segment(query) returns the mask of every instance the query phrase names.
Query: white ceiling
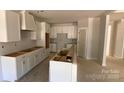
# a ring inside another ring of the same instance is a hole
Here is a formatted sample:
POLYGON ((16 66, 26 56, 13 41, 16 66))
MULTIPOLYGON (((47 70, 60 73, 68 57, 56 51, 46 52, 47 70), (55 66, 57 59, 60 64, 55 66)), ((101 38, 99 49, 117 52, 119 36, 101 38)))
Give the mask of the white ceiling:
POLYGON ((100 15, 105 12, 107 11, 103 10, 48 10, 40 11, 36 10, 38 11, 29 11, 31 12, 37 16, 47 20, 49 23, 61 23, 76 22, 77 21, 85 18, 85 19, 89 17, 95 17, 100 15))

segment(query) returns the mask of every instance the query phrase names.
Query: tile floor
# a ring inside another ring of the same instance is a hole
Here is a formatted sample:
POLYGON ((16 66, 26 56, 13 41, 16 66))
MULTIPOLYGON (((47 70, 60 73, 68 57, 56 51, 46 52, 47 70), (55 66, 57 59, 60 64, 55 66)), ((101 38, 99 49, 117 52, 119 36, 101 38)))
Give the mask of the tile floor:
POLYGON ((28 73, 23 77, 19 80, 17 81, 20 82, 48 82, 49 80, 49 63, 48 65, 50 58, 51 60, 51 56, 52 57, 56 54, 50 54, 48 58, 47 58, 42 62, 39 64, 28 73))
POLYGON ((77 75, 79 83, 80 82, 117 82, 124 81, 124 60, 117 59, 111 58, 113 57, 108 57, 107 60, 107 66, 105 67, 103 67, 94 60, 87 60, 79 58, 78 59, 78 75, 77 75))
MULTIPOLYGON (((94 60, 87 60, 79 58, 78 59, 78 69, 77 76, 78 82, 109 82, 124 81, 124 60, 116 59, 109 57, 107 59, 107 67, 103 67, 94 60)), ((51 55, 47 58, 41 63, 34 68, 32 70, 19 80, 16 82, 48 82, 49 80, 49 66, 48 61, 49 63, 50 58, 54 56, 54 54, 49 54, 51 55)))

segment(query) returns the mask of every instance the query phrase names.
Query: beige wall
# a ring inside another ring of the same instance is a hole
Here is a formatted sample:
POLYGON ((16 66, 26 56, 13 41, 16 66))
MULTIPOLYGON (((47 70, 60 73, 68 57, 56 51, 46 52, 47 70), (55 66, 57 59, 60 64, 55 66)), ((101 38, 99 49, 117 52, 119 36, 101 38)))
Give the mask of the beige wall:
POLYGON ((109 50, 110 48, 109 53, 110 56, 114 56, 115 44, 116 37, 115 39, 117 31, 117 23, 119 22, 115 21, 110 24, 112 28, 111 30, 111 34, 110 38, 111 36, 110 41, 110 47, 109 50))
POLYGON ((78 27, 88 27, 88 18, 80 20, 78 22, 78 27))

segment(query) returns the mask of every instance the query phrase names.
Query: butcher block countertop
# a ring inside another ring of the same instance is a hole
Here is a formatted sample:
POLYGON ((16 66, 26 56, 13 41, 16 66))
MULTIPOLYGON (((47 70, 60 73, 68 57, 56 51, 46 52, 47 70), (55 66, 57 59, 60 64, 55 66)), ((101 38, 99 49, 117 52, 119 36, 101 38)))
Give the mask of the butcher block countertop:
POLYGON ((20 51, 19 51, 5 55, 3 56, 16 57, 22 55, 26 53, 28 53, 38 49, 43 48, 42 46, 37 46, 35 47, 34 47, 20 51))
POLYGON ((67 62, 72 63, 74 52, 74 46, 71 47, 71 48, 67 50, 67 49, 62 50, 54 56, 51 60, 58 62, 67 62))

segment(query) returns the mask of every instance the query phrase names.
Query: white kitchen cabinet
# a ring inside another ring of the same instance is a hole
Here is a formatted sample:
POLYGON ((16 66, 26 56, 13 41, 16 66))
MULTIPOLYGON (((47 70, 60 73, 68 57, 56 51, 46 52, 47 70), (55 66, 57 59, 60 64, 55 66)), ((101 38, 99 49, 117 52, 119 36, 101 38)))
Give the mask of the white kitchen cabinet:
POLYGON ((36 21, 36 34, 37 40, 40 40, 41 38, 41 30, 42 30, 41 26, 41 22, 36 21))
MULTIPOLYGON (((20 67, 18 71, 18 76, 17 75, 16 70, 17 72, 16 65, 16 58, 8 57, 1 57, 2 71, 3 80, 11 81, 15 81, 16 80, 21 76, 22 72, 20 72, 19 71, 21 71, 21 69, 20 67)), ((17 66, 20 64, 21 64, 20 62, 17 66)))
POLYGON ((50 44, 49 40, 50 42, 49 38, 50 40, 49 36, 50 30, 50 25, 48 23, 44 22, 36 22, 36 25, 37 23, 39 29, 38 32, 37 36, 38 34, 37 38, 38 36, 37 42, 37 46, 43 46, 44 48, 43 53, 44 51, 43 59, 47 57, 49 53, 48 54, 49 51, 46 52, 46 50, 49 50, 49 42, 50 44), (41 27, 40 28, 40 26, 41 26, 41 27))
POLYGON ((29 58, 29 68, 31 69, 35 66, 34 53, 30 53, 29 58))
POLYGON ((9 42, 16 41, 20 41, 21 38, 20 33, 20 23, 19 14, 16 13, 12 11, 8 11, 0 10, 0 42, 9 42))
POLYGON ((24 56, 20 57, 19 56, 16 60, 16 63, 17 67, 16 65, 17 71, 17 78, 14 80, 16 80, 22 77, 24 73, 23 72, 23 68, 24 56))
POLYGON ((6 55, 5 56, 1 56, 2 72, 3 76, 3 80, 14 81, 15 81, 22 77, 23 76, 33 68, 46 58, 48 54, 48 49, 47 52, 46 52, 45 48, 40 48, 36 50, 33 50, 35 51, 25 53, 15 57, 6 55))
POLYGON ((23 11, 19 14, 21 14, 21 29, 24 30, 32 31, 33 29, 33 32, 36 28, 35 22, 33 16, 27 12, 26 11, 23 11))
POLYGON ((68 26, 67 28, 68 38, 74 38, 75 36, 74 37, 74 32, 75 30, 73 26, 68 26))
POLYGON ((2 68, 3 80, 13 81, 17 80, 22 77, 26 72, 27 74, 27 68, 28 70, 27 65, 25 58, 25 55, 21 55, 23 56, 13 57, 2 56, 1 59, 2 68))
POLYGON ((56 44, 51 43, 50 46, 50 51, 52 52, 56 52, 56 44))
POLYGON ((26 56, 20 61, 22 61, 23 71, 23 75, 27 73, 29 70, 29 60, 27 56, 26 56))
MULTIPOLYGON (((67 55, 73 58, 72 59, 70 62, 65 61, 66 59, 66 58, 62 60, 62 59, 60 60, 56 60, 57 57, 57 59, 61 56, 58 56, 59 53, 58 53, 53 57, 52 58, 49 62, 49 81, 52 82, 76 82, 77 80, 77 48, 76 46, 72 46, 69 50, 67 55)), ((63 57, 62 55, 61 57, 63 57)))
POLYGON ((43 53, 43 48, 41 48, 38 52, 38 59, 39 63, 38 61, 39 64, 42 60, 43 62, 43 56, 42 58, 43 54, 42 51, 43 53))
POLYGON ((66 46, 68 49, 72 47, 72 44, 67 44, 67 46, 66 46))
POLYGON ((52 38, 57 38, 57 35, 58 31, 57 27, 53 27, 53 35, 54 37, 52 38))
POLYGON ((38 36, 37 45, 40 46, 46 47, 46 33, 49 33, 50 31, 50 27, 48 23, 44 22, 36 22, 36 23, 38 27, 37 26, 38 30, 37 33, 38 31, 37 38, 38 36), (40 28, 40 26, 41 26, 41 27, 40 28))
POLYGON ((45 58, 45 49, 43 47, 40 51, 39 55, 40 57, 40 62, 44 60, 45 58))
POLYGON ((34 55, 34 59, 35 65, 39 64, 40 58, 39 60, 40 55, 39 57, 39 51, 35 51, 34 55))
POLYGON ((50 61, 49 77, 49 81, 52 82, 71 82, 72 80, 72 63, 62 62, 50 61))
POLYGON ((48 58, 48 53, 49 55, 48 51, 49 53, 48 49, 43 48, 42 53, 42 60, 44 60, 47 56, 48 58))

